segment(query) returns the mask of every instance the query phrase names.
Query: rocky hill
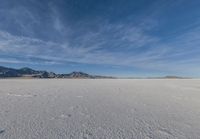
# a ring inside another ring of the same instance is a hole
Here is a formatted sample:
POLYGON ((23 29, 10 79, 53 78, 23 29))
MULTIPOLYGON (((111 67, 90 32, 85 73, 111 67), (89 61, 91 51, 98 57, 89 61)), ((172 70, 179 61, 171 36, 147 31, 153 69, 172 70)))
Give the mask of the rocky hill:
POLYGON ((0 78, 9 78, 20 77, 37 78, 92 78, 90 79, 99 78, 112 78, 114 77, 106 76, 90 75, 86 73, 82 72, 72 72, 68 74, 57 74, 53 72, 41 71, 34 70, 30 68, 26 67, 19 69, 9 68, 1 66, 0 67, 0 78))

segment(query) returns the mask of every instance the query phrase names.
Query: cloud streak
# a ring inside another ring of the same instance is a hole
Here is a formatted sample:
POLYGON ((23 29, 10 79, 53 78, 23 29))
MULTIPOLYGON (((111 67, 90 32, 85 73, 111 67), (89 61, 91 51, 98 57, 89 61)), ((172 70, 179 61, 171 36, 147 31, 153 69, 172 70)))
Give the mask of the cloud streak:
MULTIPOLYGON (((42 3, 32 2, 37 5, 38 9, 27 4, 26 2, 13 8, 12 7, 1 9, 0 12, 1 17, 5 19, 0 25, 0 63, 12 63, 48 65, 65 65, 71 62, 79 64, 92 64, 138 68, 147 71, 152 70, 169 73, 177 73, 180 71, 184 73, 190 73, 198 71, 200 68, 197 64, 200 58, 199 54, 200 52, 199 46, 200 44, 200 20, 188 24, 184 26, 185 29, 181 31, 177 29, 172 31, 165 25, 166 20, 164 15, 168 16, 169 10, 177 6, 181 6, 182 1, 178 1, 173 5, 168 2, 163 1, 161 7, 163 8, 156 8, 161 2, 153 3, 142 12, 134 11, 139 14, 127 14, 130 16, 114 18, 112 20, 103 14, 98 17, 94 14, 82 15, 81 21, 75 17, 73 12, 81 14, 81 12, 72 10, 63 11, 55 2, 42 3), (5 25, 12 22, 13 20, 13 24, 5 25), (6 58, 2 56, 6 54, 6 58)), ((96 14, 99 15, 98 10, 96 14)), ((112 11, 110 15, 114 14, 112 11)))

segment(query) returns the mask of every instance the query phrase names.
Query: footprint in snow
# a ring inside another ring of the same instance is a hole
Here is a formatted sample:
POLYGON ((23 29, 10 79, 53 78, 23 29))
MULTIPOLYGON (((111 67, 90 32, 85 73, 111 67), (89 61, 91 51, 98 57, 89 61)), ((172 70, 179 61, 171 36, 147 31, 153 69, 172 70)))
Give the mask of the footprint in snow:
POLYGON ((6 130, 0 130, 0 134, 3 134, 5 131, 6 130))

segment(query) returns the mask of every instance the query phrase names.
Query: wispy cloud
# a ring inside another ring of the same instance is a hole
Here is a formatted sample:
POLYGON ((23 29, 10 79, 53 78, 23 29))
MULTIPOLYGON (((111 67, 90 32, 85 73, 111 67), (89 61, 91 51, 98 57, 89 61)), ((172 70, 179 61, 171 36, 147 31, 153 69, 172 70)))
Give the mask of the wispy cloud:
MULTIPOLYGON (((129 50, 131 48, 126 48, 122 43, 121 47, 125 47, 121 51, 110 51, 106 50, 104 45, 109 44, 109 41, 103 42, 96 40, 96 38, 101 39, 103 38, 105 34, 101 32, 95 33, 89 33, 82 37, 78 37, 78 41, 76 37, 76 41, 83 44, 78 47, 69 46, 71 44, 67 42, 63 44, 52 42, 47 42, 42 40, 25 37, 14 36, 8 33, 0 31, 0 51, 4 53, 10 54, 10 58, 16 54, 19 54, 24 57, 29 58, 39 57, 44 63, 48 64, 47 60, 50 60, 49 64, 72 62, 91 64, 106 64, 124 66, 132 66, 145 69, 166 70, 170 71, 177 70, 183 68, 192 68, 195 66, 190 63, 195 61, 199 58, 197 54, 198 54, 198 50, 191 48, 196 48, 198 43, 198 29, 194 29, 183 34, 173 39, 169 42, 164 44, 157 39, 149 43, 149 39, 143 40, 143 44, 150 45, 148 51, 138 53, 133 51, 129 52, 125 50, 129 50), (183 56, 187 56, 187 54, 196 54, 191 57, 181 57, 183 56), (176 61, 172 60, 176 57, 176 61)), ((120 27, 119 31, 123 32, 117 35, 125 36, 123 31, 124 27, 120 27)), ((120 42, 116 40, 116 42, 111 46, 120 45, 120 42)), ((134 42, 142 48, 141 42, 134 42)), ((137 50, 139 46, 135 45, 134 49, 137 50)), ((138 35, 142 35, 141 31, 138 35)), ((30 60, 25 62, 31 62, 30 60)), ((20 61, 13 61, 16 62, 20 62, 20 61)), ((24 63, 24 60, 21 62, 24 63)))
MULTIPOLYGON (((4 20, 0 24, 0 63, 17 63, 48 64, 66 64, 70 62, 85 64, 94 64, 115 66, 132 67, 149 70, 149 69, 159 71, 168 72, 177 72, 181 70, 190 72, 199 70, 198 64, 200 57, 199 55, 200 51, 199 47, 200 43, 200 20, 197 21, 184 26, 180 30, 176 29, 172 30, 163 23, 161 22, 167 22, 163 18, 168 15, 171 9, 182 4, 182 0, 171 3, 167 1, 154 2, 142 12, 138 12, 137 16, 129 14, 129 16, 125 18, 122 17, 114 18, 113 21, 103 14, 98 17, 88 12, 89 15, 84 15, 85 18, 79 20, 75 17, 70 18, 63 13, 59 6, 51 2, 45 3, 32 2, 38 6, 30 7, 23 4, 12 7, 1 9, 0 14, 4 20), (2 55, 6 55, 6 57, 2 57, 2 55)), ((74 14, 73 12, 82 13, 72 10, 70 14, 74 14)), ((68 10, 64 12, 70 12, 68 10)))

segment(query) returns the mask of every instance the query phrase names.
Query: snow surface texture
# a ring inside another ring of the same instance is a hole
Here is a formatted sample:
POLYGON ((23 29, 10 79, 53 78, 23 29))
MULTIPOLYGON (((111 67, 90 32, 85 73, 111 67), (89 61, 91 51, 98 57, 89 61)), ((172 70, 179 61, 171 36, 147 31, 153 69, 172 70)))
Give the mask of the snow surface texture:
POLYGON ((153 79, 144 80, 112 79, 82 79, 78 80, 68 79, 54 79, 50 80, 44 79, 8 79, 0 81, 0 139, 200 139, 200 80, 159 80, 153 79))

